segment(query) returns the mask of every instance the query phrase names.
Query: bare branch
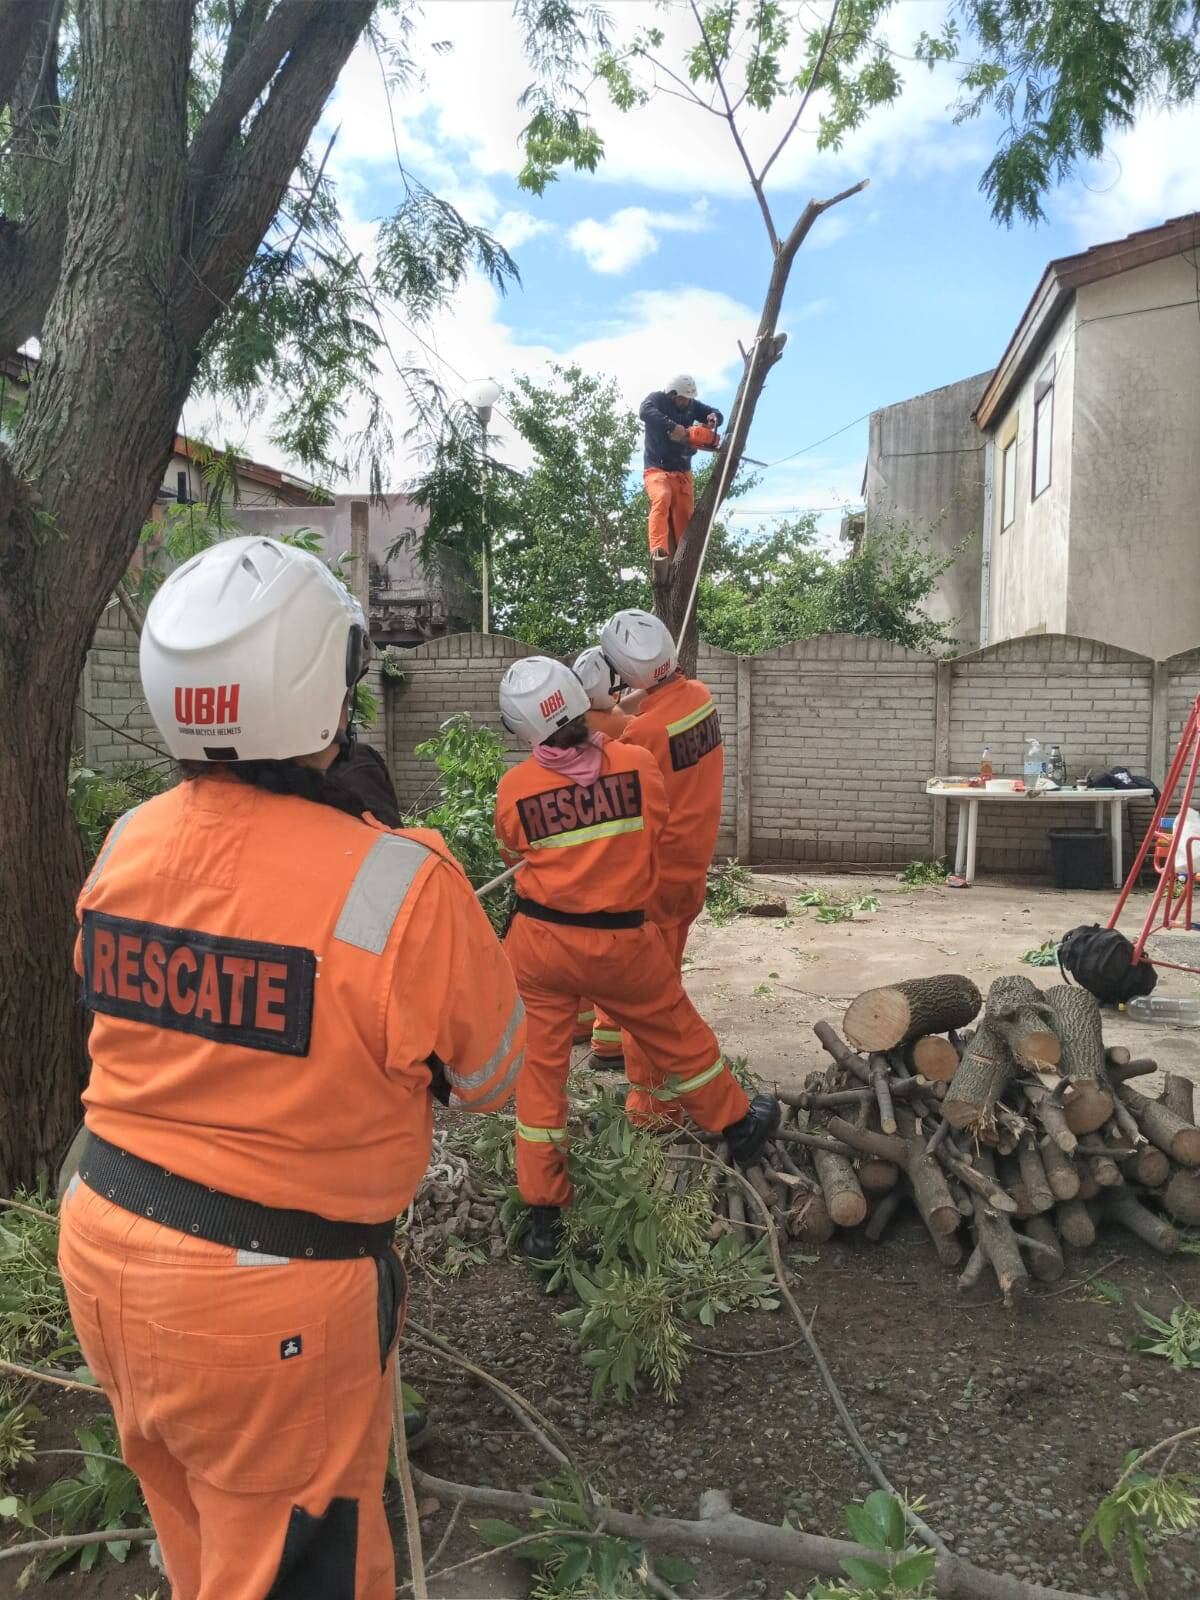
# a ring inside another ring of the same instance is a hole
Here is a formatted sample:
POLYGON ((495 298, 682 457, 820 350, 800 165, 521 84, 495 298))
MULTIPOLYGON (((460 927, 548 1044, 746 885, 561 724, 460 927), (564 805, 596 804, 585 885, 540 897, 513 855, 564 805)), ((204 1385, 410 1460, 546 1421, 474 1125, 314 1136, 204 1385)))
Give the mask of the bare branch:
POLYGON ((725 110, 724 116, 748 177, 766 227, 772 250, 777 254, 780 247, 778 235, 764 191, 755 171, 736 124, 736 119, 725 84, 723 75, 696 0, 689 0, 690 7, 704 45, 725 110))
POLYGON ((759 182, 764 184, 768 172, 791 138, 817 86, 832 37, 841 0, 835 0, 833 5, 809 83, 802 96, 798 107, 787 129, 764 165, 759 175, 759 182))
POLYGON ((109 1529, 90 1533, 56 1536, 9 1546, 0 1549, 0 1561, 20 1557, 38 1556, 57 1551, 71 1551, 98 1544, 152 1541, 157 1535, 152 1527, 133 1529, 109 1529))
MULTIPOLYGON (((841 1575, 844 1558, 877 1560, 879 1554, 846 1540, 828 1538, 760 1522, 729 1511, 727 1498, 708 1491, 701 1503, 701 1517, 696 1520, 625 1513, 602 1505, 597 1508, 597 1523, 602 1530, 658 1548, 684 1548, 710 1552, 717 1550, 758 1561, 781 1563, 788 1572, 806 1571, 828 1576, 841 1575)), ((1087 1600, 1084 1596, 1004 1575, 991 1574, 959 1556, 939 1554, 936 1559, 935 1589, 941 1600, 1087 1600)), ((477 1485, 457 1483, 414 1469, 417 1484, 442 1500, 473 1505, 519 1515, 532 1511, 555 1511, 556 1502, 543 1497, 477 1485)))
POLYGON ((783 244, 781 253, 786 257, 794 256, 817 218, 826 211, 862 191, 869 185, 870 179, 863 179, 858 183, 826 200, 809 202, 793 227, 783 244))

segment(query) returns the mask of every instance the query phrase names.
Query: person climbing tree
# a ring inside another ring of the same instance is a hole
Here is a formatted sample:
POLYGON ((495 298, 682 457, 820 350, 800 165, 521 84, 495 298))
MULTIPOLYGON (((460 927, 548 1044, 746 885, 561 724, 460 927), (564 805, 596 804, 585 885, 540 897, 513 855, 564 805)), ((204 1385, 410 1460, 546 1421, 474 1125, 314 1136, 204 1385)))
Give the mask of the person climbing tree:
POLYGON ((719 442, 716 431, 725 419, 719 409, 698 400, 695 378, 684 374, 672 378, 664 390, 651 392, 643 401, 638 414, 645 428, 644 483, 650 503, 648 534, 652 565, 669 560, 676 550, 691 517, 695 498, 691 462, 697 448, 715 449, 719 442))

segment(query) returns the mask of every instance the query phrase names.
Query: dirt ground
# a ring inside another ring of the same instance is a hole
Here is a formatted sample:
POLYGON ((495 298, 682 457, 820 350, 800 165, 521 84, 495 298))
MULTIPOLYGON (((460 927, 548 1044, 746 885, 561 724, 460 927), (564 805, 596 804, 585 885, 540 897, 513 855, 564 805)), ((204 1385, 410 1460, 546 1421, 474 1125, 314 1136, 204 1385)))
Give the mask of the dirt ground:
MULTIPOLYGON (((1021 965, 1020 955, 1077 925, 1108 921, 1114 893, 1059 892, 1040 882, 980 879, 969 889, 925 888, 903 893, 895 876, 755 874, 754 894, 793 902, 804 889, 824 889, 832 897, 877 896, 880 910, 857 914, 853 922, 821 924, 814 909, 780 919, 741 917, 721 928, 702 918, 689 939, 687 989, 730 1055, 745 1055, 760 1078, 793 1088, 826 1060, 812 1034, 813 1022, 837 1018, 851 998, 864 989, 905 978, 947 971, 963 971, 983 989, 1000 973, 1022 972, 1043 988, 1062 981, 1057 969, 1021 965)), ((1135 1056, 1155 1058, 1162 1068, 1200 1078, 1200 1031, 1141 1024, 1113 1011, 1105 1019, 1105 1041, 1128 1046, 1135 1056)), ((1200 994, 1200 978, 1163 969, 1156 994, 1200 994)), ((1131 937, 1143 919, 1149 896, 1139 893, 1130 902, 1121 926, 1131 937)), ((1161 1080, 1148 1076, 1146 1092, 1156 1093, 1161 1080)))
MULTIPOLYGON (((1200 1303, 1200 1255, 1160 1259, 1123 1234, 1103 1234, 1094 1250, 1070 1260, 1067 1278, 1009 1315, 986 1286, 964 1299, 914 1222, 899 1224, 880 1247, 838 1237, 815 1260, 792 1259, 800 1296, 858 1425, 897 1487, 926 1501, 924 1516, 955 1549, 986 1567, 1111 1600, 1134 1600, 1126 1568, 1078 1540, 1091 1511, 1117 1475, 1125 1453, 1195 1421, 1200 1376, 1130 1352, 1140 1304, 1164 1313, 1183 1298, 1200 1303), (1120 1304, 1085 1281, 1099 1273, 1121 1293, 1120 1304)), ((616 1503, 694 1517, 702 1490, 728 1489, 736 1509, 773 1523, 786 1515, 811 1531, 844 1534, 840 1508, 872 1488, 785 1313, 732 1316, 697 1334, 695 1352, 675 1407, 647 1395, 627 1406, 594 1406, 572 1334, 554 1319, 570 1302, 547 1298, 526 1269, 502 1261, 452 1281, 418 1275, 412 1285, 411 1314, 529 1397, 567 1432, 584 1468, 616 1503)), ((1019 970, 1048 986, 1058 973, 1016 965, 1020 953, 1080 922, 1105 920, 1112 898, 1005 884, 899 893, 895 878, 759 877, 755 890, 792 899, 802 888, 823 887, 837 895, 877 894, 881 908, 843 924, 819 924, 814 911, 779 919, 738 918, 723 928, 702 920, 692 938, 688 986, 731 1054, 745 1056, 762 1079, 795 1086, 822 1061, 810 1027, 868 985, 939 970, 962 970, 983 986, 1001 971, 1019 970)), ((436 1475, 515 1488, 534 1486, 547 1472, 536 1446, 489 1394, 437 1358, 409 1346, 404 1370, 435 1410, 436 1433, 419 1462, 436 1475)), ((85 1579, 71 1572, 25 1591, 29 1596, 125 1600, 168 1593, 142 1551, 85 1579)), ((695 1595, 774 1600, 805 1591, 807 1575, 753 1562, 704 1559, 695 1595)), ((1200 1080, 1200 1032, 1150 1028, 1113 1015, 1105 1036, 1200 1080)), ((525 1570, 511 1557, 434 1584, 433 1593, 456 1600, 517 1600, 530 1592, 525 1570)), ((1159 1600, 1199 1600, 1200 1541, 1170 1544, 1150 1592, 1159 1600)), ((42 1445, 71 1444, 79 1407, 51 1405, 42 1445)), ((480 1547, 463 1518, 438 1565, 475 1554, 480 1547)), ((446 1530, 449 1507, 425 1504, 425 1548, 429 1556, 446 1530)), ((1168 973, 1163 993, 1200 993, 1200 980, 1168 973)), ((404 1548, 397 1496, 389 1492, 398 1551, 404 1548)), ((17 1574, 0 1566, 0 1593, 17 1574)))

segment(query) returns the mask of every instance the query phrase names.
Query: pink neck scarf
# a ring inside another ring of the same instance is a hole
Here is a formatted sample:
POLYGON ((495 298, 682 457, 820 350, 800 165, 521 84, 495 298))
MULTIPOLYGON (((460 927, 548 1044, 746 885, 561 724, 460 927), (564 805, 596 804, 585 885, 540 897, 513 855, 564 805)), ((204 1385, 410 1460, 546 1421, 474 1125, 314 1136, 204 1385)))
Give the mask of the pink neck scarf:
POLYGON ((602 762, 602 748, 605 741, 602 735, 593 733, 585 744, 569 748, 561 748, 540 744, 533 747, 532 756, 541 766, 558 775, 568 778, 579 786, 589 786, 595 782, 600 773, 602 762))

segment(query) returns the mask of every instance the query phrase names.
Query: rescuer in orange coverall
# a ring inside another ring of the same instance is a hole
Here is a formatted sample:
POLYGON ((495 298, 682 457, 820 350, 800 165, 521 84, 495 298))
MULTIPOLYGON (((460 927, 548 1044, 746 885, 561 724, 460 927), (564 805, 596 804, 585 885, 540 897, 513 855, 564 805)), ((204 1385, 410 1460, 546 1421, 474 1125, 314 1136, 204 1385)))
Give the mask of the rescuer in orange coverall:
POLYGON ((548 657, 530 657, 509 667, 499 689, 504 726, 533 747, 532 756, 500 779, 495 826, 506 860, 521 860, 514 917, 505 944, 529 1018, 527 1055, 517 1083, 516 1151, 518 1186, 533 1215, 522 1248, 532 1259, 549 1260, 558 1252, 560 1211, 572 1198, 567 1159, 568 1075, 572 1034, 580 992, 596 996, 646 1052, 645 1120, 686 1113, 703 1128, 724 1132, 734 1161, 751 1164, 779 1122, 779 1104, 771 1094, 748 1099, 727 1066, 713 1033, 693 1009, 660 932, 645 920, 644 909, 656 890, 660 839, 668 816, 664 786, 654 757, 636 746, 587 731, 588 696, 573 671, 548 657))
MULTIPOLYGON (((675 645, 665 624, 649 612, 633 609, 617 613, 604 627, 600 649, 616 682, 639 694, 639 707, 622 730, 621 739, 650 751, 664 776, 671 816, 661 844, 659 884, 646 914, 660 929, 680 973, 688 932, 704 904, 707 870, 713 858, 720 821, 724 765, 719 718, 709 690, 701 681, 686 678, 678 669, 675 645)), ((598 1007, 593 1032, 593 1064, 607 1069, 624 1066, 632 1084, 645 1078, 645 1064, 611 1019, 598 1007)), ((630 1107, 645 1110, 644 1100, 635 1088, 630 1107)))
POLYGON ((393 1600, 396 1575, 383 1501, 395 1344, 404 1310, 404 1271, 392 1247, 395 1217, 409 1204, 430 1158, 433 1094, 488 1112, 509 1099, 523 1058, 524 1018, 509 966, 463 873, 437 834, 386 829, 325 780, 345 741, 350 701, 369 651, 361 609, 315 555, 253 536, 220 542, 171 574, 152 602, 141 638, 141 678, 154 720, 186 780, 117 820, 80 895, 77 966, 92 1019, 84 1149, 63 1201, 60 1266, 84 1356, 113 1406, 125 1459, 140 1478, 175 1600, 393 1600))

